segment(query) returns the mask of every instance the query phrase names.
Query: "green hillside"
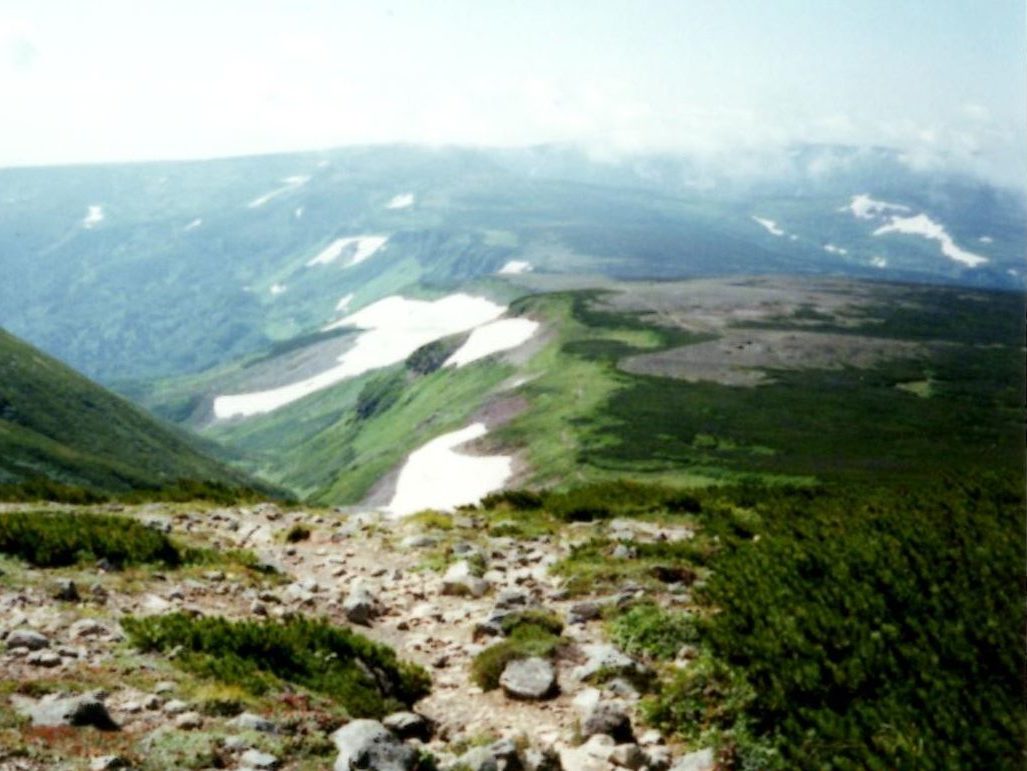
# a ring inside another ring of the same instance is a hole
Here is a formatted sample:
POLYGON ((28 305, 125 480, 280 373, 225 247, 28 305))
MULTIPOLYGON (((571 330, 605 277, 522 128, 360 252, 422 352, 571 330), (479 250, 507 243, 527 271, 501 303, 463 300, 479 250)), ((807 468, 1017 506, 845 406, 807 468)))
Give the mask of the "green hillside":
POLYGON ((175 428, 164 425, 121 398, 101 388, 63 364, 0 329, 0 484, 12 484, 43 477, 51 481, 106 492, 152 489, 185 480, 243 486, 247 478, 206 455, 197 442, 175 428))

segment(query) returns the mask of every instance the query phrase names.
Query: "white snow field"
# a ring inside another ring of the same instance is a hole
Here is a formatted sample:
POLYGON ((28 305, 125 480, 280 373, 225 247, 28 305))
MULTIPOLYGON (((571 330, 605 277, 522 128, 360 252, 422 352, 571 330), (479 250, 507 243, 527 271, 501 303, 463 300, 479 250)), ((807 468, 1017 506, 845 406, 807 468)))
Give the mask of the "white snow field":
POLYGON ((510 260, 497 272, 500 274, 519 274, 529 272, 533 269, 531 264, 527 261, 515 260, 510 260))
POLYGON ((890 211, 897 212, 909 212, 910 208, 903 205, 890 203, 873 199, 867 194, 859 194, 853 196, 849 204, 840 208, 838 212, 850 211, 857 219, 873 219, 883 215, 890 211))
POLYGON ((484 496, 501 488, 512 474, 512 458, 508 456, 475 456, 457 452, 459 446, 485 435, 487 431, 484 423, 473 423, 465 428, 436 437, 411 453, 400 472, 393 497, 386 510, 394 517, 401 517, 426 509, 450 510, 460 505, 474 503, 484 496))
POLYGON ((270 288, 270 292, 272 296, 276 296, 280 294, 285 292, 287 289, 286 285, 277 283, 273 283, 270 288))
POLYGON ((493 354, 520 346, 533 336, 539 325, 536 321, 520 318, 495 320, 474 329, 464 344, 447 359, 443 366, 453 366, 459 368, 493 354))
POLYGON ((187 224, 184 228, 185 231, 191 231, 199 227, 203 222, 202 218, 196 218, 187 224))
POLYGON ((828 252, 833 254, 844 255, 848 254, 848 250, 830 243, 823 245, 823 249, 828 252))
POLYGON ((106 218, 101 205, 89 205, 88 208, 87 214, 81 222, 82 226, 87 229, 91 229, 106 218))
POLYGON ((400 362, 421 346, 439 338, 469 330, 498 318, 507 309, 486 299, 462 294, 452 294, 435 301, 410 300, 399 296, 391 296, 374 303, 345 318, 323 327, 325 331, 342 327, 355 327, 364 331, 357 335, 351 348, 340 355, 335 366, 309 378, 269 390, 216 396, 213 407, 216 418, 246 417, 272 411, 351 377, 400 362))
POLYGON ((310 176, 300 175, 287 177, 282 179, 282 186, 260 196, 254 199, 247 204, 248 208, 259 208, 275 197, 299 187, 310 180, 310 176))
POLYGON ((413 193, 402 193, 396 195, 387 203, 385 208, 394 210, 407 208, 413 205, 415 200, 415 197, 413 193))
POLYGON ((778 227, 777 223, 772 220, 753 216, 752 219, 766 229, 770 234, 777 236, 785 236, 785 231, 778 227))
POLYGON ((958 246, 940 223, 936 222, 924 213, 909 217, 892 217, 891 222, 878 228, 873 234, 878 236, 890 233, 897 233, 919 235, 927 239, 939 242, 941 251, 946 256, 971 268, 976 267, 989 261, 985 257, 966 251, 958 246))
POLYGON ((317 255, 306 263, 307 267, 323 264, 329 264, 335 261, 345 252, 351 256, 345 267, 349 267, 359 264, 374 255, 388 240, 388 236, 363 235, 336 239, 317 255))

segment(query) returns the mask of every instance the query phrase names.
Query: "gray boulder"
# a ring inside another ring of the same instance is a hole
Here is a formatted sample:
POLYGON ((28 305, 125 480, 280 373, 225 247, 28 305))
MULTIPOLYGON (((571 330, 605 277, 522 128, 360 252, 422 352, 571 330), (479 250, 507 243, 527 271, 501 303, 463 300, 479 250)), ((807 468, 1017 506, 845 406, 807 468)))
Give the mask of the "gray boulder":
POLYGON ((671 771, 712 771, 715 767, 715 759, 712 749, 706 748, 688 754, 682 757, 671 766, 671 771))
POLYGON ((62 726, 84 727, 90 726, 103 730, 118 730, 118 726, 113 720, 103 702, 96 697, 89 694, 70 697, 47 696, 37 701, 30 699, 19 699, 14 702, 15 709, 21 714, 31 719, 32 725, 53 727, 62 726))
POLYGON ((240 761, 243 766, 255 769, 275 769, 279 767, 281 761, 273 755, 254 749, 249 749, 240 755, 240 761))
POLYGON ((569 608, 567 616, 567 622, 572 625, 577 624, 582 624, 600 618, 602 613, 602 608, 598 603, 589 601, 576 603, 569 608))
POLYGON ((243 712, 228 721, 228 725, 233 728, 240 730, 249 730, 264 733, 273 733, 277 730, 275 724, 269 720, 259 715, 249 712, 243 712))
POLYGON ((556 689, 556 674, 553 666, 548 660, 538 657, 510 661, 502 672, 499 683, 508 697, 517 699, 532 700, 543 699, 553 694, 556 689))
POLYGON ((634 743, 634 738, 630 719, 621 705, 615 703, 607 702, 598 704, 592 708, 582 721, 580 728, 582 736, 604 735, 612 737, 617 743, 634 743))
POLYGON ((63 578, 56 581, 53 587, 53 591, 52 595, 54 599, 73 602, 81 599, 76 585, 72 579, 63 578))
POLYGON ((422 715, 409 711, 402 711, 387 716, 382 720, 382 724, 402 740, 415 738, 425 742, 429 741, 433 735, 435 726, 432 721, 422 715))
POLYGON ((44 648, 49 647, 50 643, 47 637, 34 630, 28 629, 20 629, 12 632, 7 636, 6 643, 8 649, 19 648, 26 648, 29 650, 38 650, 44 648))
POLYGON ((457 761, 457 767, 471 771, 499 771, 499 765, 497 759, 487 747, 475 747, 464 753, 457 761))
POLYGON ((449 595, 481 597, 489 590, 489 583, 483 579, 475 576, 469 563, 465 559, 450 566, 443 578, 442 594, 449 595))
POLYGON ((574 670, 573 676, 579 680, 586 680, 601 672, 610 675, 637 675, 646 673, 645 667, 612 645, 606 644, 581 645, 581 649, 587 658, 585 663, 574 670))
POLYGON ((352 624, 369 625, 373 617, 377 615, 377 600, 367 587, 361 584, 356 584, 351 589, 343 604, 343 609, 347 618, 352 624))
POLYGON ((339 751, 334 767, 334 771, 352 771, 356 769, 367 769, 375 771, 412 771, 417 761, 417 752, 411 747, 404 744, 380 722, 368 719, 353 720, 333 733, 331 738, 339 751))

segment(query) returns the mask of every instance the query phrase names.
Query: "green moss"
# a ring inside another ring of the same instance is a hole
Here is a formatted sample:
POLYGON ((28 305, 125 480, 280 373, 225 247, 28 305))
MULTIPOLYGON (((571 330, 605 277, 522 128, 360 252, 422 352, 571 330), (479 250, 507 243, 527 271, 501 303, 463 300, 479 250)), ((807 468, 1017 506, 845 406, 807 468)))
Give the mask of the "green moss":
POLYGON ((381 717, 391 711, 407 707, 428 693, 430 680, 423 668, 397 660, 393 651, 345 628, 334 626, 325 621, 299 618, 282 621, 231 621, 218 617, 192 618, 179 613, 156 617, 127 618, 122 622, 132 644, 142 651, 180 649, 174 663, 193 673, 258 694, 298 685, 329 697, 344 707, 352 717, 381 717))

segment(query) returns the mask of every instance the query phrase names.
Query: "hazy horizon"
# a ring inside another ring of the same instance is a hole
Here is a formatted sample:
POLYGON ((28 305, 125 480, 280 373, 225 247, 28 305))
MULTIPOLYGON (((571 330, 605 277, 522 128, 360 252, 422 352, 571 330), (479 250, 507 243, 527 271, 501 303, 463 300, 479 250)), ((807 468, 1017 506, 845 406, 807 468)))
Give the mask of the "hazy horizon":
POLYGON ((0 2, 0 97, 8 108, 0 167, 124 161, 200 159, 391 143, 501 147, 557 143, 578 145, 600 158, 659 151, 719 158, 807 142, 896 148, 912 166, 952 168, 1023 188, 1027 161, 1027 80, 1024 69, 1025 10, 1021 2, 997 0, 982 8, 976 3, 868 0, 857 7, 784 0, 769 8, 757 2, 589 2, 391 3, 386 7, 352 3, 219 2, 133 3, 117 0, 75 5, 55 0, 0 2))

